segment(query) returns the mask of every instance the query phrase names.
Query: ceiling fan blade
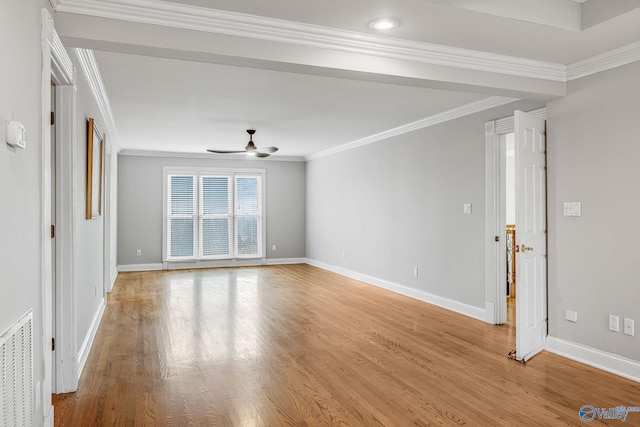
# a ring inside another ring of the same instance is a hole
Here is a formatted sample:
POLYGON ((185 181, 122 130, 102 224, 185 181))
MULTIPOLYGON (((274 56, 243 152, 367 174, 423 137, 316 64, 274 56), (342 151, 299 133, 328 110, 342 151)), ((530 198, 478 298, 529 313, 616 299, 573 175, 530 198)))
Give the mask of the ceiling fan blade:
POLYGON ((263 148, 259 148, 256 150, 263 153, 267 153, 271 154, 274 153, 279 150, 278 149, 277 147, 261 147, 263 148))
POLYGON ((221 150, 207 149, 208 152, 219 154, 244 154, 251 155, 256 157, 261 158, 269 157, 274 152, 278 151, 278 147, 271 147, 257 148, 254 143, 252 139, 253 135, 255 134, 255 130, 250 130, 246 131, 250 135, 250 139, 244 151, 233 151, 221 150))
POLYGON ((241 151, 233 151, 219 150, 207 149, 208 152, 220 154, 239 154, 247 152, 243 150, 241 151))

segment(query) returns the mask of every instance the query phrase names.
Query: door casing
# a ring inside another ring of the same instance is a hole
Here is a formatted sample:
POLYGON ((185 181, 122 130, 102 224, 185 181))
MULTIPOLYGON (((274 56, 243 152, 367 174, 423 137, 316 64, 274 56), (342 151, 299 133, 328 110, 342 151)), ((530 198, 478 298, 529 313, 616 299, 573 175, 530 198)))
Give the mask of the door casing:
MULTIPOLYGON (((493 324, 504 324, 507 320, 506 300, 503 295, 504 281, 506 274, 506 238, 505 231, 506 225, 505 212, 506 195, 504 191, 504 182, 505 176, 503 163, 506 156, 506 147, 500 145, 500 135, 513 133, 515 129, 514 115, 485 123, 485 181, 486 185, 485 198, 485 322, 493 324)), ((530 114, 545 119, 547 114, 546 107, 528 112, 530 114)))

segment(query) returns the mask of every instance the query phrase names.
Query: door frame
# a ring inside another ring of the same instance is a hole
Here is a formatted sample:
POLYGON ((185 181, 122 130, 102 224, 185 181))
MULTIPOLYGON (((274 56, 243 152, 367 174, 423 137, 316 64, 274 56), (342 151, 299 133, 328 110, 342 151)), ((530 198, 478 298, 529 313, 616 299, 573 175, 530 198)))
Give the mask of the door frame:
POLYGON ((104 147, 103 180, 104 184, 103 199, 103 213, 104 217, 103 226, 103 294, 104 304, 106 305, 108 296, 107 294, 112 291, 113 284, 111 278, 111 208, 111 188, 112 184, 111 155, 112 157, 111 146, 106 135, 103 135, 104 147))
POLYGON ((41 173, 41 237, 42 247, 41 276, 43 340, 44 363, 43 382, 38 398, 43 404, 44 425, 53 425, 53 407, 51 403, 51 394, 77 390, 75 330, 75 295, 74 288, 76 246, 75 241, 75 216, 77 201, 75 153, 75 110, 76 106, 75 69, 55 29, 53 20, 47 9, 42 9, 42 34, 41 41, 42 55, 41 128, 42 132, 41 173), (55 299, 52 292, 52 240, 50 235, 51 217, 51 134, 50 130, 51 86, 52 80, 56 85, 56 222, 56 237, 55 299), (48 356, 52 337, 56 338, 55 362, 48 356), (57 364, 55 371, 51 363, 57 364))
MULTIPOLYGON (((506 237, 505 233, 506 223, 504 208, 506 201, 506 195, 504 189, 504 168, 503 161, 506 157, 506 147, 500 145, 500 136, 515 132, 514 115, 485 123, 485 243, 485 322, 493 324, 504 324, 507 320, 507 307, 506 298, 499 297, 504 293, 504 282, 506 275, 506 237)), ((535 116, 546 120, 547 110, 546 107, 527 112, 535 116)))

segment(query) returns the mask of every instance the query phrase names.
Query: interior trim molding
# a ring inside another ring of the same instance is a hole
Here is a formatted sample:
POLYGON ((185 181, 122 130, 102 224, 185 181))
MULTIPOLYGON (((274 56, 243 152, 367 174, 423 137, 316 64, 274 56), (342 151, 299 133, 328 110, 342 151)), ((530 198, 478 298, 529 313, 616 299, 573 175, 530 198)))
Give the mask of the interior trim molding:
POLYGON ((567 81, 573 80, 625 65, 640 60, 640 41, 638 41, 612 50, 571 64, 567 66, 567 81))
POLYGON ((486 110, 518 101, 520 99, 498 96, 494 96, 470 103, 436 114, 432 116, 385 131, 354 141, 309 155, 304 158, 308 161, 313 160, 349 150, 414 131, 432 126, 486 110))
MULTIPOLYGON (((513 133, 515 129, 515 124, 514 115, 512 114, 511 116, 496 120, 492 122, 487 122, 486 127, 489 123, 493 123, 493 132, 498 135, 510 133, 513 133)), ((528 113, 545 120, 547 119, 547 107, 543 107, 538 109, 526 112, 528 113)))
POLYGON ((547 336, 545 350, 614 374, 640 383, 640 361, 635 360, 597 349, 584 345, 552 336, 547 336))
POLYGON ((43 18, 45 27, 43 33, 51 50, 51 72, 61 84, 71 85, 75 85, 75 68, 72 61, 67 52, 56 30, 55 30, 53 18, 47 13, 43 14, 43 18))
MULTIPOLYGON (((238 259, 208 260, 186 261, 173 261, 157 263, 133 264, 118 265, 118 272, 125 272, 156 271, 165 270, 198 269, 225 267, 258 266, 268 265, 270 261, 263 258, 252 258, 244 259, 240 258, 238 259)), ((283 259, 279 260, 275 259, 272 261, 282 261, 273 264, 286 264, 305 263, 304 258, 292 258, 290 259, 283 259)))
POLYGON ((320 268, 329 271, 372 285, 412 298, 476 319, 485 322, 485 310, 481 308, 476 307, 410 287, 350 270, 342 267, 328 264, 315 260, 307 258, 306 263, 312 266, 320 268))
POLYGON ((242 154, 236 155, 216 155, 212 153, 196 153, 174 152, 127 149, 123 149, 117 154, 124 156, 160 157, 169 158, 184 158, 203 159, 220 161, 229 160, 238 160, 252 162, 258 161, 263 162, 279 161, 304 162, 305 158, 301 156, 279 156, 277 155, 266 158, 259 158, 247 156, 242 154))
POLYGON ((266 265, 282 265, 301 264, 305 264, 306 262, 306 258, 273 258, 271 259, 267 259, 266 261, 266 265))
POLYGON ((106 150, 118 152, 118 136, 109 98, 100 73, 99 68, 92 50, 76 48, 74 50, 78 59, 81 68, 88 82, 89 86, 104 120, 107 128, 107 137, 105 141, 107 145, 106 150))
POLYGON ((101 320, 105 310, 106 304, 104 300, 100 304, 97 311, 95 313, 86 336, 78 352, 77 359, 77 377, 76 382, 79 381, 81 375, 91 349, 101 320))
POLYGON ((162 263, 149 263, 147 264, 136 264, 118 265, 117 270, 119 272, 129 272, 150 271, 155 271, 164 270, 164 267, 162 263))
POLYGON ((344 30, 277 19, 155 0, 61 0, 55 9, 60 12, 66 12, 177 28, 229 35, 338 51, 466 69, 561 82, 566 81, 566 66, 561 64, 459 48, 381 36, 373 34, 344 30))

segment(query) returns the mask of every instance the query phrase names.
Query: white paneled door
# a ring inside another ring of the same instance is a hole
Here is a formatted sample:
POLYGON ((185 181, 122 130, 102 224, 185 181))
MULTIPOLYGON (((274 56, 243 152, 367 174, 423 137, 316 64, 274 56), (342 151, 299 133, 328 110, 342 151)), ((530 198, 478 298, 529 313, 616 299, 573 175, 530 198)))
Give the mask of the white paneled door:
POLYGON ((516 311, 516 359, 526 361, 543 349, 547 333, 546 295, 547 289, 546 186, 546 154, 545 120, 520 111, 515 111, 515 147, 516 177, 516 229, 518 233, 516 311))

